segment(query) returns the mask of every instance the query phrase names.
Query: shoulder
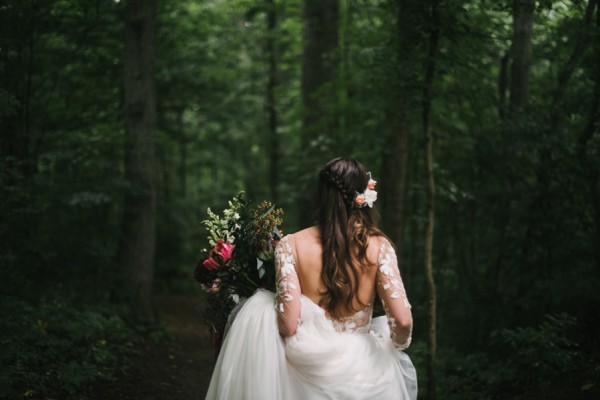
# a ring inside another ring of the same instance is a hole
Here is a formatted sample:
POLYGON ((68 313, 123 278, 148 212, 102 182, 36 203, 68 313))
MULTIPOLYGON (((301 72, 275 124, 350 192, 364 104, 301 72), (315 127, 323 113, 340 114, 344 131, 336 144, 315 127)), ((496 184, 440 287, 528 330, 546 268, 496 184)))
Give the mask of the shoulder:
POLYGON ((290 263, 294 264, 294 253, 293 248, 290 244, 289 240, 291 235, 287 235, 279 240, 275 248, 274 254, 276 262, 280 262, 284 264, 286 263, 290 263))
POLYGON ((319 231, 317 227, 313 226, 293 233, 286 236, 287 240, 294 246, 303 247, 313 247, 310 245, 320 244, 320 236, 319 231))
POLYGON ((277 245, 277 250, 282 251, 289 251, 295 253, 297 246, 303 247, 301 246, 308 241, 314 235, 310 228, 308 228, 303 230, 292 233, 286 235, 280 239, 277 245))
POLYGON ((383 247, 393 247, 392 243, 391 242, 385 235, 381 234, 377 235, 371 235, 368 240, 369 246, 369 248, 379 249, 383 247))
POLYGON ((394 246, 390 239, 384 235, 379 235, 381 236, 377 236, 378 243, 378 247, 381 248, 394 248, 394 246))
POLYGON ((391 253, 395 253, 394 246, 390 240, 384 235, 373 235, 369 237, 369 244, 367 254, 369 260, 376 260, 378 263, 381 259, 383 255, 384 256, 391 253))
POLYGON ((288 234, 284 236, 278 241, 277 245, 277 249, 286 249, 293 245, 295 240, 295 234, 291 233, 293 234, 288 234))
POLYGON ((289 235, 287 236, 292 236, 295 238, 300 238, 300 239, 304 238, 308 239, 309 238, 317 238, 321 235, 319 235, 319 230, 316 226, 313 226, 306 228, 289 235))
POLYGON ((289 234, 281 238, 277 243, 276 247, 276 251, 279 251, 284 250, 289 248, 290 244, 290 240, 292 236, 293 235, 289 234))

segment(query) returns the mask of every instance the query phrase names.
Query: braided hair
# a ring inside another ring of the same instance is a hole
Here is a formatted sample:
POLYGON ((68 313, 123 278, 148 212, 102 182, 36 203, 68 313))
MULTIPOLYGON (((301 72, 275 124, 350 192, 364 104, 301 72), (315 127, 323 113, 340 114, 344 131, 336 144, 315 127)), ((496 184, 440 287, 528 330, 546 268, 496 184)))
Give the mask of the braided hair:
POLYGON ((323 169, 320 173, 321 177, 325 179, 325 180, 339 191, 347 207, 351 209, 354 199, 354 194, 348 188, 346 184, 340 176, 335 175, 332 171, 327 169, 323 169))
POLYGON ((334 317, 339 318, 351 312, 355 312, 353 300, 357 299, 360 306, 365 306, 357 296, 359 277, 359 272, 368 266, 367 254, 368 240, 370 236, 383 236, 382 232, 377 227, 377 218, 374 210, 370 207, 358 208, 355 203, 355 195, 366 188, 369 178, 362 164, 352 158, 336 158, 328 163, 320 172, 317 193, 318 202, 317 223, 323 248, 321 280, 325 288, 321 303, 334 317))

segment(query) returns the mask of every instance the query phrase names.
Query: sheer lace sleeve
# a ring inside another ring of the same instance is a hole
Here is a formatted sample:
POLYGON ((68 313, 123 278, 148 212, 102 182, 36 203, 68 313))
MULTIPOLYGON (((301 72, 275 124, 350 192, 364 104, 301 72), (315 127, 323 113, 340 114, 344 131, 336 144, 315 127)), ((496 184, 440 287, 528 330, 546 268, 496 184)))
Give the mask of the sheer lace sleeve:
POLYGON ((295 268, 295 260, 293 252, 289 242, 289 237, 285 236, 278 244, 275 251, 276 290, 275 305, 277 312, 277 322, 280 333, 285 336, 291 336, 295 334, 299 322, 300 312, 301 290, 297 274, 295 268))
POLYGON ((387 239, 381 239, 378 261, 377 282, 377 291, 385 309, 391 333, 391 337, 396 347, 402 350, 406 349, 410 345, 412 330, 412 319, 411 306, 408 301, 405 289, 400 274, 396 254, 394 249, 387 239))

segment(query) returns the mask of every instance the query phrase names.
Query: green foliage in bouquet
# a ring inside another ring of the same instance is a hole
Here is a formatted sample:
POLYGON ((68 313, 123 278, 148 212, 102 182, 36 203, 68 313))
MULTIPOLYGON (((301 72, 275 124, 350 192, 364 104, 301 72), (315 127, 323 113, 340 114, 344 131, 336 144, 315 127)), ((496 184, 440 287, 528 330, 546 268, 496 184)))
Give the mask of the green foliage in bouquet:
POLYGON ((206 210, 209 218, 202 222, 207 228, 209 249, 203 249, 201 259, 194 271, 194 278, 200 282, 209 295, 205 317, 216 331, 222 332, 227 322, 228 315, 241 298, 247 298, 260 288, 274 290, 275 284, 274 250, 282 235, 279 227, 282 223, 283 210, 274 206, 269 201, 264 201, 253 207, 243 191, 228 202, 228 207, 219 216, 210 209, 206 210))

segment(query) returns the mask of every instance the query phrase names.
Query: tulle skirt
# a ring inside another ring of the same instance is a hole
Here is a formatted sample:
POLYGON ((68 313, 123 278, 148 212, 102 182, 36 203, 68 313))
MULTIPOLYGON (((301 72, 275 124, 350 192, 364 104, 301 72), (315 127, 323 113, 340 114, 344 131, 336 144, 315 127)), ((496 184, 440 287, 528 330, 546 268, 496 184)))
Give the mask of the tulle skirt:
POLYGON ((256 293, 244 303, 237 314, 225 339, 215 367, 206 399, 255 400, 369 399, 384 400, 388 399, 413 400, 417 398, 417 387, 416 372, 409 357, 403 352, 396 349, 389 338, 390 334, 385 317, 373 318, 370 333, 356 333, 336 332, 321 308, 306 297, 302 297, 301 308, 302 322, 294 336, 282 340, 278 332, 273 292, 263 290, 256 293))

